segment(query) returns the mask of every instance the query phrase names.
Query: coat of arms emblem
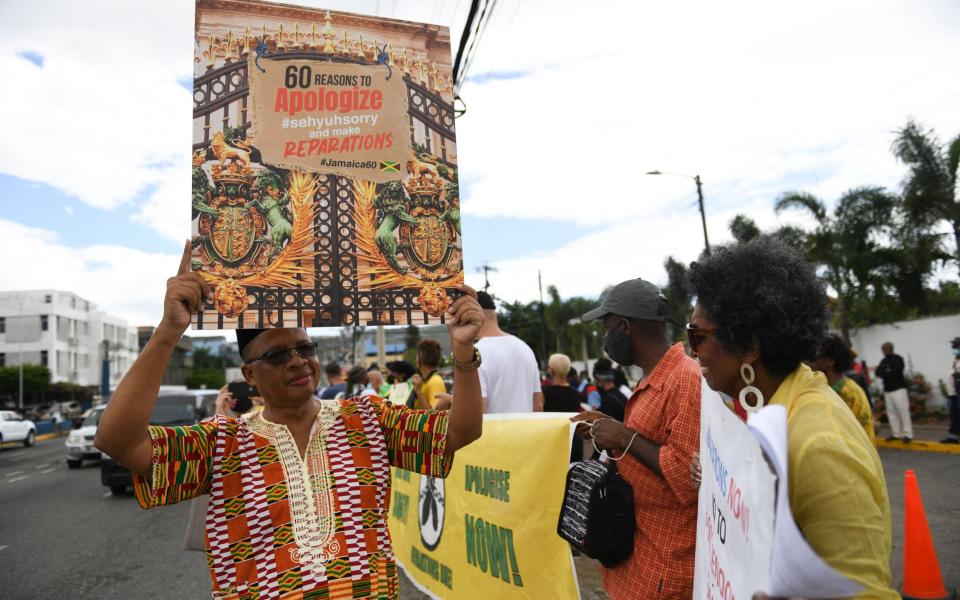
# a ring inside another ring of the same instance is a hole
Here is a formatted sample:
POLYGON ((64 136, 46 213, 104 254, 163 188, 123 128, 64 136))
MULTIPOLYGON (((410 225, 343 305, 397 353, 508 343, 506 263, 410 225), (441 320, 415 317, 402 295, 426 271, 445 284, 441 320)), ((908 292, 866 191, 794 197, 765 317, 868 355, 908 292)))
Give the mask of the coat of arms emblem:
POLYGON ((424 311, 433 315, 441 315, 451 302, 446 290, 462 282, 462 263, 459 196, 457 169, 429 153, 422 145, 414 144, 414 150, 405 166, 406 176, 402 182, 390 182, 377 186, 364 182, 355 183, 358 246, 371 264, 371 287, 414 287, 420 290, 419 301, 424 311))
POLYGON ((228 316, 237 316, 248 308, 249 302, 246 286, 288 285, 297 283, 297 277, 307 272, 302 265, 313 255, 311 230, 313 219, 312 197, 316 184, 315 176, 255 165, 258 153, 239 129, 228 129, 213 136, 209 150, 194 153, 192 179, 192 203, 195 228, 193 267, 216 285, 214 305, 217 311, 228 316))

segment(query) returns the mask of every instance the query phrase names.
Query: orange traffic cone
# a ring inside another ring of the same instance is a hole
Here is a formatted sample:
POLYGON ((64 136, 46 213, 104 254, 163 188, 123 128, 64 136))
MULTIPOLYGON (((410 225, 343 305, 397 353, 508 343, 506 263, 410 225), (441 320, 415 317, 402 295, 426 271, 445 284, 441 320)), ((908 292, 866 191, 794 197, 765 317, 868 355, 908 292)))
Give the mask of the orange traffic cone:
POLYGON ((904 600, 942 600, 948 598, 948 593, 945 587, 927 521, 916 477, 913 470, 907 470, 905 474, 905 522, 904 545, 904 575, 902 593, 904 600))

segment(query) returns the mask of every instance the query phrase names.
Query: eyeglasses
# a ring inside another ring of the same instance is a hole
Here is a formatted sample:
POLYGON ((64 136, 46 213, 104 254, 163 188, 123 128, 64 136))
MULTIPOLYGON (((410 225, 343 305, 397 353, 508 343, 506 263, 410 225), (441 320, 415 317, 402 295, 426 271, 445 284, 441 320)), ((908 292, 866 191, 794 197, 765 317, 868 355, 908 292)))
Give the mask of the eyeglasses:
POLYGON ((699 345, 709 336, 717 333, 718 328, 703 328, 695 326, 691 324, 687 324, 686 328, 686 332, 690 347, 693 353, 697 353, 699 345))
POLYGON ((278 366, 286 364, 290 359, 294 352, 300 357, 306 359, 317 356, 317 343, 304 343, 292 347, 273 349, 268 351, 257 357, 245 362, 249 364, 262 360, 273 366, 278 366))

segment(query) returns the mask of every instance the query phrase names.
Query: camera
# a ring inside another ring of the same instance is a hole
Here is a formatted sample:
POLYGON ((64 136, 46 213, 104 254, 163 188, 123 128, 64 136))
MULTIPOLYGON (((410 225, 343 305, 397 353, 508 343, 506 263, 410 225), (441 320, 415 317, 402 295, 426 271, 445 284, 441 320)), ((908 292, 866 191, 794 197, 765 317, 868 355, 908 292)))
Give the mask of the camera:
POLYGON ((239 414, 247 413, 253 405, 251 397, 259 396, 259 392, 256 387, 244 381, 237 381, 228 384, 228 390, 235 400, 232 410, 239 414))

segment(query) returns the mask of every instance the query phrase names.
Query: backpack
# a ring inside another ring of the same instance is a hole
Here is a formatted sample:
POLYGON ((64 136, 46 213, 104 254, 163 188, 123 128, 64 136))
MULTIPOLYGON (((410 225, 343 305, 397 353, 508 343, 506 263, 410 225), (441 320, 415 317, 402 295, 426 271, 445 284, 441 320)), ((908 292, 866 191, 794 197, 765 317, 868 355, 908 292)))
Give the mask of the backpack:
POLYGON ((599 560, 604 567, 613 567, 629 557, 633 550, 633 541, 636 525, 632 488, 618 473, 614 461, 607 465, 595 459, 575 463, 568 471, 565 490, 557 527, 557 534, 589 557, 599 560))

